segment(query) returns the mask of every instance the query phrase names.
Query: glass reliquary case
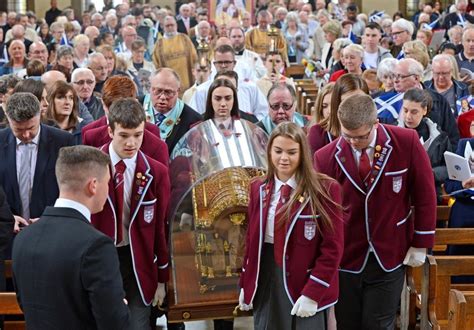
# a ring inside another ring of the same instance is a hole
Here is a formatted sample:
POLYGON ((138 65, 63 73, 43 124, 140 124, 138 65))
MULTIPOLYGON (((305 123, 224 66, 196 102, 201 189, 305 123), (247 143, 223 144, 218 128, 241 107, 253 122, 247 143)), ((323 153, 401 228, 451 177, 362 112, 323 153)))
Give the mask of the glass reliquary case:
POLYGON ((170 229, 170 247, 172 271, 168 293, 170 309, 168 316, 169 321, 175 321, 230 317, 238 301, 238 283, 245 250, 245 235, 247 227, 246 214, 249 195, 249 186, 252 178, 263 175, 266 167, 266 146, 268 138, 264 131, 250 122, 243 120, 234 120, 230 130, 221 131, 212 120, 207 120, 192 128, 177 144, 170 157, 171 197, 169 225, 170 229))

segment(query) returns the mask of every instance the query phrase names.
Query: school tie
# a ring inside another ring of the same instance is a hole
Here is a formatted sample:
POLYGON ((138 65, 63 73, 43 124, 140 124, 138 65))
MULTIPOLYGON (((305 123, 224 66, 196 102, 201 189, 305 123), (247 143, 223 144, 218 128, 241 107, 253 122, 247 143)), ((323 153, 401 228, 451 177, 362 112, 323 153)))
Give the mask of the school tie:
POLYGON ((31 169, 31 165, 33 150, 36 144, 30 143, 25 143, 21 142, 19 146, 22 150, 22 154, 20 168, 18 184, 19 184, 20 195, 22 206, 22 216, 27 222, 30 218, 30 201, 32 186, 31 169))
POLYGON ((166 116, 159 112, 154 115, 155 117, 155 122, 157 126, 160 126, 162 122, 166 119, 166 116))
POLYGON ((371 169, 370 161, 367 152, 367 148, 365 148, 361 150, 361 154, 359 164, 359 175, 363 183, 367 186, 368 184, 368 177, 370 173, 371 169))
POLYGON ((277 205, 275 212, 274 225, 274 255, 275 263, 280 267, 282 267, 283 253, 283 249, 285 240, 286 232, 286 224, 285 217, 287 213, 285 210, 282 214, 280 211, 283 207, 288 201, 292 190, 291 186, 287 185, 283 185, 280 189, 280 198, 277 205))
POLYGON ((122 229, 123 217, 124 193, 124 173, 126 169, 126 165, 123 160, 120 160, 115 166, 114 184, 116 197, 116 207, 117 229, 117 240, 116 245, 123 241, 123 233, 122 229))

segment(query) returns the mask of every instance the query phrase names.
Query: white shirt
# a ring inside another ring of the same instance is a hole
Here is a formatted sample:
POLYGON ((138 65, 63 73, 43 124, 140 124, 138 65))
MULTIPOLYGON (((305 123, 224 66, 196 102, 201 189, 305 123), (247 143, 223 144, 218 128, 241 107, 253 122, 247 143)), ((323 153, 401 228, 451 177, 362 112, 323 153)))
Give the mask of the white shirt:
MULTIPOLYGON (((373 138, 371 142, 367 148, 366 151, 368 155, 371 166, 372 166, 373 162, 375 145, 376 143, 377 134, 377 130, 375 128, 375 133, 373 138)), ((360 159, 360 158, 362 154, 362 150, 360 150, 356 149, 351 146, 351 148, 357 167, 359 167, 360 159)))
POLYGON ((366 51, 364 51, 364 55, 363 62, 366 68, 369 69, 377 69, 377 64, 378 54, 377 50, 375 53, 369 53, 366 51))
MULTIPOLYGON (((268 105, 266 97, 263 94, 258 88, 255 83, 242 81, 239 80, 238 87, 238 93, 237 91, 239 105, 239 109, 245 112, 255 115, 261 121, 268 113, 268 105)), ((212 82, 210 80, 198 86, 189 104, 189 106, 201 114, 205 113, 206 107, 207 93, 212 82)))
POLYGON ((109 146, 109 154, 111 159, 112 165, 112 177, 116 174, 115 165, 122 159, 127 167, 124 173, 124 201, 122 219, 122 228, 123 238, 122 242, 118 242, 117 246, 125 246, 129 244, 129 233, 131 206, 132 185, 136 167, 137 153, 131 158, 123 159, 116 153, 111 144, 109 146))
MULTIPOLYGON (((35 147, 32 153, 31 158, 30 174, 31 182, 31 188, 33 187, 34 177, 36 166, 40 135, 41 131, 41 127, 40 125, 37 135, 33 138, 31 142, 35 145, 35 147)), ((20 182, 20 167, 21 167, 24 148, 20 147, 20 144, 23 142, 17 138, 16 139, 16 166, 17 178, 17 182, 20 182)))
POLYGON ((275 176, 275 181, 274 190, 272 193, 271 200, 268 213, 264 242, 274 244, 274 229, 275 213, 278 202, 280 198, 281 192, 280 190, 283 185, 288 184, 294 190, 298 187, 294 176, 291 177, 287 182, 283 182, 275 176))
POLYGON ((70 208, 80 212, 90 223, 91 221, 91 213, 89 209, 86 206, 79 202, 68 199, 62 198, 58 198, 53 206, 56 207, 70 208))

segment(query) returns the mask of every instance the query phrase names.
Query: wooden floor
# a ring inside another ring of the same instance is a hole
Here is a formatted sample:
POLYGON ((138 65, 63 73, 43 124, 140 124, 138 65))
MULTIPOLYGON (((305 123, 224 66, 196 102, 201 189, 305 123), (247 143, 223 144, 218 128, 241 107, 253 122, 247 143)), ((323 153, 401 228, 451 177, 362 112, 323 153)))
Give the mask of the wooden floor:
MULTIPOLYGON (((213 322, 209 320, 205 321, 201 321, 185 322, 186 330, 213 330, 213 322)), ((234 324, 234 330, 254 330, 253 323, 253 317, 240 317, 235 319, 234 324)), ((166 326, 166 321, 165 317, 161 317, 163 318, 158 319, 157 325, 157 329, 163 330, 168 328, 166 326)))

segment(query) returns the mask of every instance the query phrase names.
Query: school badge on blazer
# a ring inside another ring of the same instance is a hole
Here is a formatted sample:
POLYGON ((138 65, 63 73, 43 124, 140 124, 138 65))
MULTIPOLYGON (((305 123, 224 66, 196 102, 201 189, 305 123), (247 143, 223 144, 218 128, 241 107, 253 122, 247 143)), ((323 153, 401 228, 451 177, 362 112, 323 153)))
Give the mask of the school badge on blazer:
POLYGON ((393 190, 395 193, 399 193, 401 191, 402 185, 402 176, 397 176, 393 177, 393 182, 392 186, 393 190))
POLYGON ((144 209, 144 218, 145 222, 149 223, 153 220, 154 212, 154 205, 149 205, 151 206, 145 206, 144 209))
POLYGON ((316 231, 316 222, 312 221, 309 221, 305 222, 304 232, 304 236, 307 240, 311 240, 315 237, 316 231))

